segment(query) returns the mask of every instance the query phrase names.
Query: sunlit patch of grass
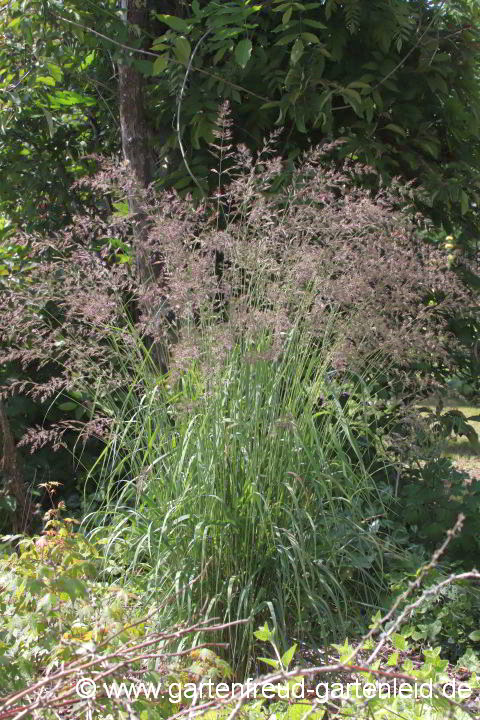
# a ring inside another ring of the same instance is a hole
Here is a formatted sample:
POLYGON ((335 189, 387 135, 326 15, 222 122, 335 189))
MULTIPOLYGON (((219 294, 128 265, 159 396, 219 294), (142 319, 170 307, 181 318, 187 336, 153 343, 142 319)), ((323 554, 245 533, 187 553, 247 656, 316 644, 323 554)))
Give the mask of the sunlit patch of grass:
MULTIPOLYGON (((445 443, 443 447, 443 455, 451 458, 458 468, 470 474, 472 478, 480 479, 480 443, 475 443, 462 436, 451 436, 445 443)), ((480 421, 468 419, 480 415, 480 407, 463 404, 461 398, 452 398, 443 401, 445 412, 451 410, 457 410, 462 413, 480 438, 480 421)), ((425 406, 435 408, 437 399, 433 399, 429 402, 423 403, 425 406)))

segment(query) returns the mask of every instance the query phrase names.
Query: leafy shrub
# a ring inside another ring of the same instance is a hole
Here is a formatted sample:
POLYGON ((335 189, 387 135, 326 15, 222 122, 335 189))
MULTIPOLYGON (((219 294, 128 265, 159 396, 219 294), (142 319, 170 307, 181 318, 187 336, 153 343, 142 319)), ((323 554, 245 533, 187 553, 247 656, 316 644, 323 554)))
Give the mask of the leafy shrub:
POLYGON ((440 398, 435 409, 427 407, 419 407, 417 411, 424 414, 431 433, 437 441, 445 440, 453 435, 460 437, 465 436, 471 444, 473 448, 479 447, 479 441, 478 436, 474 428, 469 422, 480 420, 480 415, 476 415, 468 417, 461 411, 457 409, 453 409, 444 411, 443 403, 440 398))
POLYGON ((412 542, 419 542, 430 552, 438 543, 461 512, 466 518, 463 533, 451 543, 449 550, 449 559, 458 561, 464 568, 469 569, 477 564, 480 545, 480 481, 469 478, 466 473, 456 470, 448 458, 435 458, 426 461, 416 468, 411 467, 403 473, 399 498, 402 505, 401 519, 406 525, 412 542))
MULTIPOLYGON (((90 703, 76 695, 72 680, 81 680, 86 676, 97 680, 96 718, 123 718, 121 709, 129 698, 112 700, 103 692, 101 680, 105 679, 121 690, 121 682, 141 680, 155 687, 163 680, 164 685, 208 678, 222 680, 232 675, 228 665, 196 639, 197 649, 185 651, 185 645, 208 626, 204 623, 190 629, 182 627, 153 631, 152 617, 161 609, 153 603, 147 616, 138 590, 105 582, 101 577, 103 541, 89 542, 81 532, 73 532, 71 519, 59 520, 60 507, 49 514, 44 536, 20 539, 18 550, 5 554, 0 560, 1 611, 0 632, 0 696, 0 717, 23 717, 27 706, 42 707, 42 718, 56 718, 55 708, 70 705, 81 715, 81 706, 90 703), (178 654, 168 645, 184 637, 184 650, 178 654), (40 696, 32 701, 32 692, 40 689, 40 696), (150 654, 141 653, 148 646, 150 654)), ((153 713, 148 699, 138 701, 137 708, 146 712, 141 718, 169 717, 175 707, 161 692, 153 713)), ((19 538, 3 537, 9 548, 19 538)))
MULTIPOLYGON (((403 630, 403 634, 417 647, 429 646, 440 643, 442 650, 442 655, 455 663, 470 648, 480 653, 480 634, 478 630, 480 623, 480 588, 465 582, 460 582, 443 588, 433 597, 429 598, 414 611, 408 624, 403 630)), ((432 587, 439 581, 447 579, 445 574, 437 570, 431 574, 425 583, 425 587, 432 587)), ((396 585, 392 589, 397 592, 406 589, 406 579, 404 582, 396 585)))
MULTIPOLYGON (((98 603, 100 594, 115 599, 115 590, 106 588, 94 582, 100 571, 100 546, 92 546, 82 534, 72 532, 72 521, 60 522, 53 517, 47 522, 45 535, 38 538, 25 538, 20 541, 19 554, 13 552, 1 559, 0 570, 2 625, 1 646, 3 691, 20 688, 41 669, 47 670, 72 657, 76 643, 86 642, 93 637, 98 638, 113 621, 106 611, 103 618, 99 618, 98 603), (83 621, 79 622, 79 604, 82 608, 83 621), (72 641, 62 645, 61 639, 72 641)), ((11 543, 15 538, 7 538, 11 543)))

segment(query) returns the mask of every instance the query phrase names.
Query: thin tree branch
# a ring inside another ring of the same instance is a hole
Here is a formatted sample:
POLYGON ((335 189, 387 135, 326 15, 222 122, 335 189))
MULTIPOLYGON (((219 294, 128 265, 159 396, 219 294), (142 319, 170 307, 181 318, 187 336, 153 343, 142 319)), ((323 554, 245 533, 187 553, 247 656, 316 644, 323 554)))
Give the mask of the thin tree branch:
MULTIPOLYGON (((117 46, 129 51, 145 55, 151 57, 158 58, 161 54, 140 48, 136 48, 120 42, 107 36, 100 32, 81 23, 66 18, 56 13, 51 13, 58 19, 70 24, 81 28, 117 46)), ((233 88, 250 95, 264 102, 270 102, 270 99, 260 95, 223 77, 199 67, 194 66, 193 68, 195 71, 208 76, 221 82, 233 88)), ((172 57, 171 61, 179 65, 184 64, 172 57)))
POLYGON ((205 196, 205 192, 197 179, 191 170, 186 157, 181 136, 180 122, 181 108, 182 103, 187 80, 192 66, 193 59, 200 45, 212 30, 208 29, 202 36, 197 43, 191 54, 183 80, 178 100, 177 108, 176 127, 177 137, 184 164, 189 174, 201 192, 202 196, 205 196))

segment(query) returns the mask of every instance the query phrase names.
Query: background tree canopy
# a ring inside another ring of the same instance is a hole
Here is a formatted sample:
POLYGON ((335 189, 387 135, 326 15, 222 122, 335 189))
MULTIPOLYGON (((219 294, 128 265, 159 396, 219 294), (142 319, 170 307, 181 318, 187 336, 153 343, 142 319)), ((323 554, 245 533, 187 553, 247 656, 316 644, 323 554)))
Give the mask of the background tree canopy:
POLYGON ((69 190, 70 182, 90 170, 89 153, 120 151, 118 67, 131 67, 142 85, 152 178, 183 191, 207 191, 213 161, 208 151, 220 103, 230 101, 235 140, 257 150, 273 128, 282 128, 277 147, 287 161, 312 145, 341 138, 346 140, 338 152, 375 166, 386 179, 399 175, 423 188, 421 207, 448 231, 462 229, 467 240, 478 233, 480 95, 479 90, 480 9, 474 0, 328 0, 300 3, 292 0, 236 1, 123 0, 122 9, 110 0, 95 3, 82 0, 21 0, 2 3, 2 45, 0 49, 2 99, 2 133, 0 137, 0 167, 10 180, 0 188, 1 209, 10 219, 33 225, 63 223, 88 200, 83 194, 69 190), (179 137, 193 177, 187 172, 179 148, 179 137))

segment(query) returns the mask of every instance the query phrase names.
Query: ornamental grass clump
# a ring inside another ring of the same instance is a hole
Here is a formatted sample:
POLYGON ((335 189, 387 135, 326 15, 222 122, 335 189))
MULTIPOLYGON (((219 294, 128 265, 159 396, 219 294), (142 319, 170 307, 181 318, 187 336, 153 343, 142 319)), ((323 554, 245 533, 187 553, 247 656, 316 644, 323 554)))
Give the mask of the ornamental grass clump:
MULTIPOLYGON (((225 638, 237 673, 248 672, 254 623, 272 620, 286 643, 289 636, 327 641, 353 627, 362 607, 375 607, 383 589, 382 573, 386 554, 392 557, 399 551, 377 519, 386 516, 392 497, 385 484, 377 483, 359 442, 359 428, 372 446, 379 445, 373 428, 350 416, 327 375, 331 337, 320 346, 310 341, 304 329, 289 330, 280 357, 273 357, 271 338, 235 345, 211 379, 192 367, 184 379, 183 391, 171 400, 169 409, 176 421, 170 425, 162 392, 153 381, 140 398, 136 395, 115 411, 115 431, 103 457, 100 481, 105 505, 88 519, 95 527, 108 526, 109 541, 105 548, 107 557, 122 559, 124 579, 143 577, 147 595, 156 596, 174 578, 183 585, 198 575, 201 581, 189 587, 169 610, 168 622, 192 619, 201 607, 203 617, 221 617, 224 622, 249 618, 249 624, 228 627, 225 638)), ((387 478, 390 462, 377 446, 376 469, 381 458, 387 478)), ((366 388, 361 397, 366 404, 369 400, 366 388)))
POLYGON ((222 160, 217 194, 197 204, 175 192, 145 192, 136 215, 129 215, 122 203, 130 191, 128 169, 107 163, 88 189, 97 199, 96 212, 51 238, 25 238, 37 260, 23 282, 5 284, 5 310, 0 319, 2 361, 22 370, 22 377, 12 371, 4 385, 4 395, 25 392, 49 408, 72 401, 76 411, 63 420, 55 419, 26 433, 23 442, 34 449, 50 442, 60 446, 68 433, 98 438, 103 449, 89 477, 92 528, 108 527, 106 571, 143 580, 146 599, 171 587, 172 577, 183 588, 160 622, 191 621, 196 614, 231 621, 248 618, 249 623, 225 630, 236 673, 241 676, 251 664, 252 630, 257 622, 272 621, 287 647, 289 636, 325 641, 359 622, 360 610, 375 608, 384 589, 383 567, 400 552, 390 536, 392 504, 396 490, 387 445, 388 427, 379 427, 373 411, 376 400, 368 386, 384 375, 409 388, 431 378, 418 372, 419 363, 446 362, 449 337, 446 316, 467 300, 467 293, 441 252, 422 238, 429 226, 410 212, 402 189, 382 189, 374 196, 359 185, 374 170, 346 161, 340 169, 327 164, 325 149, 312 150, 287 177, 286 169, 269 148, 255 160, 244 148, 232 153, 225 132, 215 148, 222 160), (168 374, 156 365, 152 347, 169 346, 168 374), (136 268, 148 258, 151 272, 139 282, 136 268), (348 393, 341 384, 348 376, 348 393))
POLYGON ((357 369, 368 366, 374 356, 405 370, 413 364, 447 361, 446 347, 455 341, 449 334, 445 317, 464 302, 468 294, 458 277, 448 269, 445 254, 424 240, 429 225, 421 216, 410 213, 407 202, 408 188, 383 188, 373 196, 358 183, 375 170, 346 161, 340 170, 324 162, 328 147, 311 151, 290 175, 288 184, 276 192, 272 190, 286 174, 278 157, 270 159, 267 151, 254 161, 244 148, 231 158, 229 185, 219 184, 216 198, 195 206, 173 194, 160 202, 149 236, 152 249, 161 247, 163 277, 167 279, 169 304, 184 330, 173 350, 172 367, 181 367, 199 355, 205 329, 217 336, 218 353, 231 347, 236 339, 265 331, 272 335, 276 350, 281 350, 282 340, 301 314, 306 331, 321 338, 335 314, 335 355, 332 367, 357 369))
MULTIPOLYGON (((448 329, 447 316, 472 299, 456 274, 448 266, 445 254, 424 239, 429 223, 408 209, 408 188, 383 188, 374 195, 360 185, 362 181, 375 171, 347 160, 340 169, 328 162, 328 147, 313 150, 289 172, 268 146, 256 160, 244 149, 233 152, 224 131, 217 149, 223 167, 216 196, 195 204, 173 191, 145 191, 142 211, 129 216, 124 200, 131 191, 131 177, 126 167, 103 159, 97 176, 83 181, 96 209, 53 237, 17 237, 34 260, 23 275, 2 280, 4 310, 0 318, 1 362, 20 364, 24 371, 7 373, 4 393, 27 393, 42 403, 81 387, 100 386, 102 395, 118 388, 118 348, 129 349, 132 378, 144 358, 141 346, 162 342, 170 346, 169 371, 177 378, 192 361, 201 362, 207 347, 209 375, 238 341, 266 333, 272 338, 272 353, 280 354, 285 337, 301 318, 306 333, 321 339, 327 327, 335 341, 331 367, 358 370, 375 362, 395 366, 405 380, 418 380, 422 360, 429 367, 448 362, 447 351, 455 342, 448 329), (149 280, 138 281, 137 265, 150 262, 149 280)), ((101 408, 93 402, 93 416, 101 408)))

